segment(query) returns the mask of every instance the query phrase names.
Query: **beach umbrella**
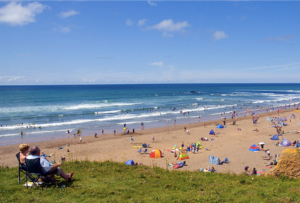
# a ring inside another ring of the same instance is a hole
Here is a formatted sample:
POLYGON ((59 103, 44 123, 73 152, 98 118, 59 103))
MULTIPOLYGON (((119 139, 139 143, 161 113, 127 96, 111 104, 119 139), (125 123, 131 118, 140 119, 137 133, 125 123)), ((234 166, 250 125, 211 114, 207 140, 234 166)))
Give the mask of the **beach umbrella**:
POLYGON ((150 153, 150 158, 161 158, 162 157, 162 153, 159 149, 155 149, 151 151, 153 152, 150 153))
POLYGON ((189 158, 188 154, 184 153, 181 153, 178 158, 178 160, 180 160, 189 159, 189 158))
POLYGON ((266 143, 263 142, 259 142, 259 145, 264 145, 266 143))

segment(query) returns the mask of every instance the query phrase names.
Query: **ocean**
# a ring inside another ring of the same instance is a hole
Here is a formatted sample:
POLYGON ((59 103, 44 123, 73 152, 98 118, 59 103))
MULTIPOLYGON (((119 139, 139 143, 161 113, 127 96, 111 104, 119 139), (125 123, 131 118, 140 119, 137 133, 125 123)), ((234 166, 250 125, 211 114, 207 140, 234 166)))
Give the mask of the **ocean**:
POLYGON ((140 130, 142 121, 145 128, 161 127, 174 124, 174 119, 179 124, 199 122, 199 116, 202 121, 221 119, 221 113, 230 118, 233 111, 239 116, 244 116, 248 107, 253 112, 260 112, 260 108, 282 106, 300 103, 300 84, 133 84, 131 85, 63 85, 41 86, 0 86, 0 145, 20 143, 20 138, 27 142, 63 138, 76 132, 82 130, 81 136, 97 134, 101 136, 101 129, 105 133, 122 132, 124 123, 131 132, 133 128, 140 130), (69 130, 70 134, 65 133, 69 130), (20 136, 23 131, 23 137, 20 136))

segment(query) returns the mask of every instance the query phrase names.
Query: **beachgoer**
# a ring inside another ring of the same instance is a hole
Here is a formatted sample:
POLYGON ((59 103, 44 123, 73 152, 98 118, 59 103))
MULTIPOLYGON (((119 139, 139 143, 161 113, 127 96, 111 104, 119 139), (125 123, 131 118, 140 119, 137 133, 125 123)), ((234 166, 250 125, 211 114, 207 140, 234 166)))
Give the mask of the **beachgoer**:
POLYGON ((114 135, 116 135, 116 130, 114 128, 114 135))
POLYGON ((74 173, 72 170, 72 172, 68 174, 64 173, 62 169, 58 167, 62 165, 61 162, 58 163, 52 166, 49 161, 42 156, 40 156, 40 150, 38 146, 35 146, 30 149, 30 155, 26 157, 27 160, 36 159, 36 158, 40 158, 40 164, 43 171, 45 173, 53 172, 55 175, 60 176, 66 180, 67 182, 71 181, 72 177, 74 173))
POLYGON ((211 172, 215 172, 215 168, 213 166, 211 169, 211 172))
POLYGON ((245 169, 245 173, 248 173, 249 166, 245 166, 244 171, 245 169))
POLYGON ((97 133, 95 133, 95 138, 97 138, 97 133))
POLYGON ((184 131, 186 131, 186 127, 184 127, 184 131))
POLYGON ((19 155, 20 162, 21 164, 25 164, 25 159, 28 155, 30 147, 28 144, 21 144, 19 147, 20 153, 20 157, 19 155))
POLYGON ((252 175, 257 175, 257 171, 254 167, 251 174, 252 175))
POLYGON ((82 143, 82 137, 80 135, 80 143, 82 143))
POLYGON ((181 147, 183 148, 184 146, 184 142, 182 141, 181 147))
POLYGON ((190 134, 188 129, 187 131, 186 129, 186 133, 189 134, 190 134))
POLYGON ((268 150, 266 151, 267 155, 267 158, 271 159, 270 158, 270 151, 268 150))
POLYGON ((133 136, 130 137, 131 143, 135 140, 131 137, 133 136))
POLYGON ((155 141, 155 137, 153 135, 152 139, 154 143, 155 141))
POLYGON ((133 135, 135 133, 135 129, 133 129, 133 135))
POLYGON ((102 136, 104 133, 104 129, 102 129, 102 136))

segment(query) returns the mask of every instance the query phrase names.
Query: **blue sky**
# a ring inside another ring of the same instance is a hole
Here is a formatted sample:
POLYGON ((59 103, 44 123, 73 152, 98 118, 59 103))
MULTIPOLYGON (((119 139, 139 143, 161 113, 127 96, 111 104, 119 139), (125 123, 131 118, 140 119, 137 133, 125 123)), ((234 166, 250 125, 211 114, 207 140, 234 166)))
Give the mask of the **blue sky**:
POLYGON ((157 83, 225 83, 254 82, 299 82, 300 68, 300 48, 299 44, 300 18, 299 10, 300 2, 245 2, 241 1, 217 2, 193 1, 189 2, 163 1, 125 1, 121 2, 87 1, 42 1, 38 2, 24 1, 0 1, 0 85, 33 85, 56 84, 114 84, 157 83))

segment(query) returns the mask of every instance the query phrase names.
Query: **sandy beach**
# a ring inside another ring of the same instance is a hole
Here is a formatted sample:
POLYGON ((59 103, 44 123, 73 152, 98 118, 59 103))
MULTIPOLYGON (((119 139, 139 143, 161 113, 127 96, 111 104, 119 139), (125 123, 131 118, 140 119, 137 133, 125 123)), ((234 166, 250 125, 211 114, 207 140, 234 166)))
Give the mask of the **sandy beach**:
MULTIPOLYGON (((214 167, 219 172, 242 173, 245 166, 266 172, 271 169, 266 167, 272 160, 273 162, 275 154, 280 154, 286 147, 275 146, 275 141, 270 139, 276 133, 276 129, 271 126, 271 122, 266 120, 266 117, 278 117, 278 112, 269 112, 260 114, 258 124, 253 124, 250 116, 237 118, 237 125, 232 125, 233 119, 226 119, 226 128, 220 129, 216 129, 217 124, 222 123, 222 119, 208 122, 200 122, 183 125, 173 125, 173 123, 165 127, 143 130, 137 129, 135 134, 129 134, 117 133, 116 135, 110 134, 101 135, 98 132, 98 138, 91 136, 84 136, 81 145, 79 142, 79 137, 74 138, 71 134, 69 138, 58 139, 47 141, 27 143, 31 146, 38 145, 46 155, 55 154, 47 159, 59 161, 62 156, 66 156, 66 160, 71 159, 98 161, 109 160, 119 162, 130 159, 150 166, 154 165, 159 167, 173 169, 172 167, 167 167, 167 163, 172 163, 177 161, 169 150, 175 145, 180 146, 183 141, 185 148, 192 143, 200 141, 204 148, 197 153, 188 152, 189 158, 186 162, 186 166, 177 170, 185 170, 194 171, 200 168, 214 167), (269 149, 271 153, 271 160, 266 159, 266 154, 264 151, 254 152, 249 151, 250 146, 260 142, 265 142, 265 149, 269 149), (229 158, 229 163, 221 165, 213 165, 208 163, 209 155, 219 157, 221 161, 225 158, 229 158), (163 158, 157 159, 150 158, 149 153, 156 148, 160 149, 163 154, 163 158), (151 144, 146 154, 138 154, 138 148, 132 146, 139 146, 143 143, 151 144), (208 134, 212 128, 217 134, 216 136, 208 134), (198 140, 202 137, 207 137, 210 141, 204 141, 198 140), (187 134, 184 130, 185 126, 191 134, 187 134), (135 140, 130 142, 130 136, 135 140), (260 132, 253 132, 256 128, 260 132), (155 142, 152 141, 152 137, 155 137, 155 142), (60 146, 65 148, 59 150, 60 146), (237 131, 238 127, 242 131, 237 131)), ((287 117, 288 126, 283 127, 285 134, 279 138, 285 137, 290 141, 299 140, 300 134, 295 134, 290 132, 300 130, 299 119, 300 113, 294 112, 294 109, 280 111, 280 117, 287 117), (296 114, 296 119, 288 119, 289 114, 296 114)), ((1 153, 0 165, 5 166, 14 167, 18 165, 15 155, 18 151, 18 145, 0 146, 0 155, 1 153)))

